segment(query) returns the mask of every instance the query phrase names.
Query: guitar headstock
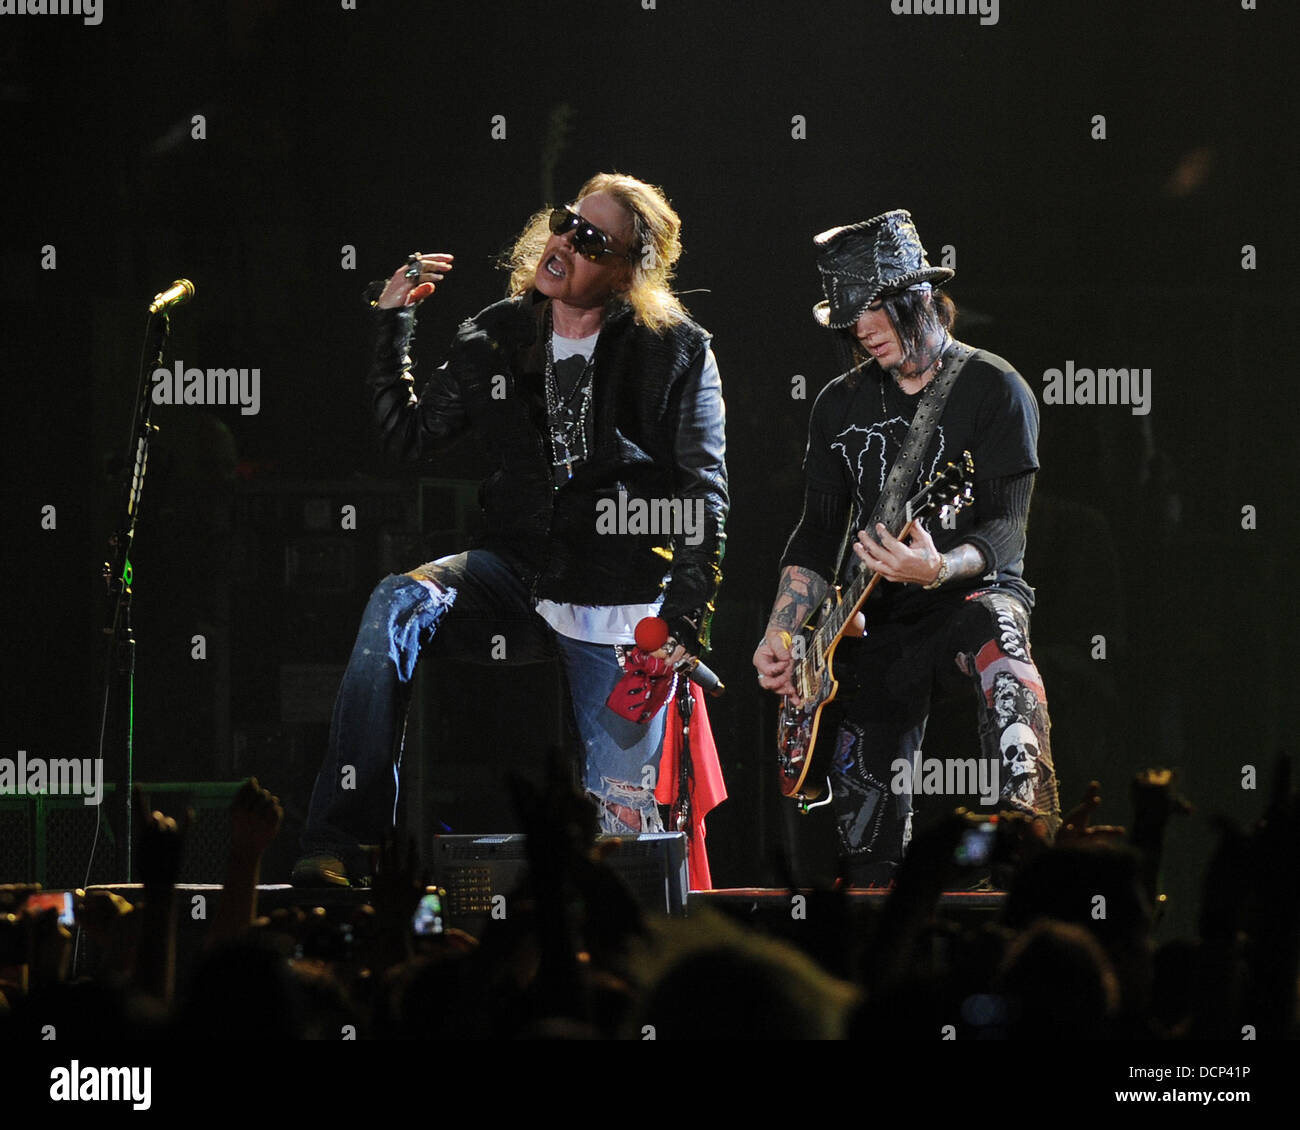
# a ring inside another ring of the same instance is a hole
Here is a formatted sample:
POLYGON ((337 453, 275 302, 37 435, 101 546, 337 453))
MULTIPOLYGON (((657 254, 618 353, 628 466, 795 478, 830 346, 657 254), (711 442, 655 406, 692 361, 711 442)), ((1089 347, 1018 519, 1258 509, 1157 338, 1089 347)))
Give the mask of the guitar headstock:
POLYGON ((937 514, 946 507, 957 511, 973 503, 974 465, 970 451, 964 451, 960 461, 947 463, 945 467, 932 476, 907 503, 905 509, 906 520, 912 520, 937 514))

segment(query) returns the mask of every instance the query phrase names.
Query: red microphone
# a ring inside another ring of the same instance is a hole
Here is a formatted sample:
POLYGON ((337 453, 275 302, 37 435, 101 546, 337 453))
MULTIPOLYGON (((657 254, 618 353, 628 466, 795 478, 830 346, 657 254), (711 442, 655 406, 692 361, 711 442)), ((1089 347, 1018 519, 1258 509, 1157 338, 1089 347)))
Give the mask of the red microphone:
POLYGON ((663 647, 669 636, 669 629, 666 621, 658 617, 644 617, 637 625, 634 632, 636 645, 645 652, 654 652, 663 647))

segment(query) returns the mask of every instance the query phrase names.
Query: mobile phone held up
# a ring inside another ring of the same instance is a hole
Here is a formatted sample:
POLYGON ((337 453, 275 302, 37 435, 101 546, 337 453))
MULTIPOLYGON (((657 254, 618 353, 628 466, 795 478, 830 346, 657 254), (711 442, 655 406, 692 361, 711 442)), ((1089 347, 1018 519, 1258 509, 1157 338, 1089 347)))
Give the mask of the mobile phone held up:
POLYGON ((954 851, 953 860, 959 867, 970 868, 988 867, 991 863, 997 827, 995 823, 988 821, 974 824, 964 829, 954 851))
POLYGON ((444 930, 442 891, 425 893, 421 898, 412 917, 412 932, 417 936, 441 935, 444 930))
POLYGON ((58 923, 67 926, 75 925, 75 902, 73 893, 69 891, 63 892, 34 892, 28 896, 23 905, 23 910, 35 913, 53 908, 59 911, 58 923))

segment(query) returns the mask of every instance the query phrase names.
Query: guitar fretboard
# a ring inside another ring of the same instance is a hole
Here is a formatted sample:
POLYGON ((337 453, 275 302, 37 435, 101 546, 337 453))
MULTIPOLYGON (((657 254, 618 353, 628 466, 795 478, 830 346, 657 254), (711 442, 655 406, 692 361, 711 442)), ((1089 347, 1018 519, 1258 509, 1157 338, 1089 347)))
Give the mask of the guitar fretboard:
MULTIPOLYGON (((857 612, 877 580, 879 575, 860 566, 841 597, 841 601, 829 611, 813 635, 809 652, 800 667, 806 683, 809 673, 805 668, 811 662, 815 668, 820 668, 824 662, 826 654, 842 633, 850 617, 857 612)), ((907 536, 913 519, 905 516, 903 525, 899 531, 891 531, 892 535, 901 540, 907 536)))

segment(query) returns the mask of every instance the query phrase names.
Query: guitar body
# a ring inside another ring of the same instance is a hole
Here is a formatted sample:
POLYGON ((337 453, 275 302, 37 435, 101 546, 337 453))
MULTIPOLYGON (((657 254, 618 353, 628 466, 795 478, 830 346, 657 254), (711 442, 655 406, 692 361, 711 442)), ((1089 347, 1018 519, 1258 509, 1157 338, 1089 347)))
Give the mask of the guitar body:
MULTIPOLYGON (((797 708, 787 699, 782 700, 777 729, 779 780, 782 795, 805 804, 825 799, 830 761, 843 702, 841 683, 834 673, 834 646, 824 662, 808 665, 815 677, 808 696, 797 708)), ((805 630, 800 636, 807 654, 816 632, 805 630)), ((827 612, 824 608, 819 625, 826 620, 827 612)))

